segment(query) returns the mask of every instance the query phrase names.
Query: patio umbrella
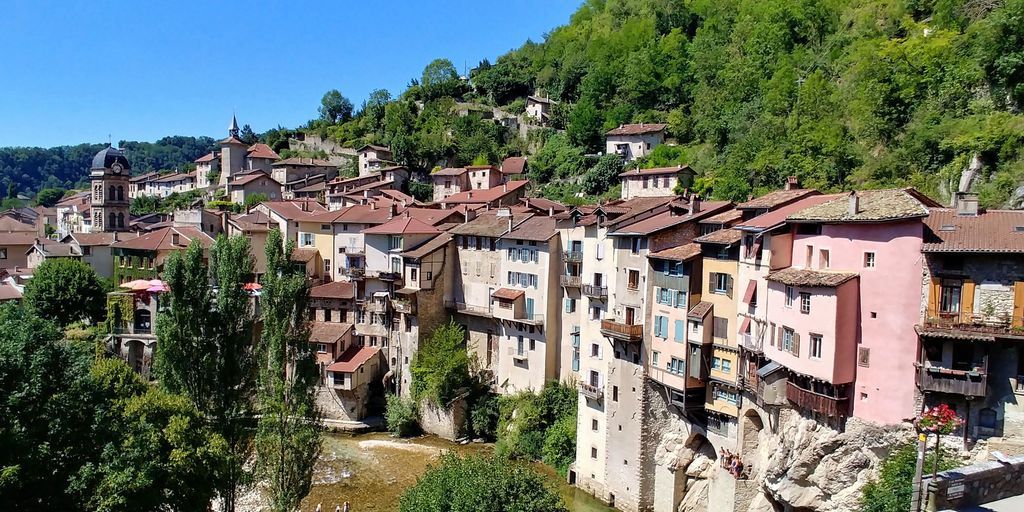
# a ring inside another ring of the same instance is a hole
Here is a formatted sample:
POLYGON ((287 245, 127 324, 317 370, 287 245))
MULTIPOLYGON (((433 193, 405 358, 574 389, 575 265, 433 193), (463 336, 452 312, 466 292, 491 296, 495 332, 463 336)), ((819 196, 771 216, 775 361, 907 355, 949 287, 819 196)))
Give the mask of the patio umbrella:
POLYGON ((143 280, 135 280, 124 283, 119 287, 135 291, 144 291, 148 289, 153 284, 148 280, 143 280))
POLYGON ((249 291, 257 291, 262 289, 263 287, 261 284, 253 282, 254 283, 247 283, 243 285, 243 289, 249 291))

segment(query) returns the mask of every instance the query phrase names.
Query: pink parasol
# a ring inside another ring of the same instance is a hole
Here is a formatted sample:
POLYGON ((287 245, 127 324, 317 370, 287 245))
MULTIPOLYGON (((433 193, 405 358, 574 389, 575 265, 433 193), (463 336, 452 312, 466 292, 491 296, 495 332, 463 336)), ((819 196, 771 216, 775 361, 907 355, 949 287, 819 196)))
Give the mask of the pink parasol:
POLYGON ((257 291, 262 289, 263 287, 261 284, 253 282, 254 283, 247 283, 243 285, 243 289, 247 290, 248 291, 257 291))
POLYGON ((126 288, 133 291, 144 291, 148 289, 153 284, 148 280, 133 280, 120 285, 121 288, 126 288))
POLYGON ((155 279, 148 281, 148 286, 145 290, 148 292, 158 293, 167 292, 170 290, 167 284, 161 280, 155 279))

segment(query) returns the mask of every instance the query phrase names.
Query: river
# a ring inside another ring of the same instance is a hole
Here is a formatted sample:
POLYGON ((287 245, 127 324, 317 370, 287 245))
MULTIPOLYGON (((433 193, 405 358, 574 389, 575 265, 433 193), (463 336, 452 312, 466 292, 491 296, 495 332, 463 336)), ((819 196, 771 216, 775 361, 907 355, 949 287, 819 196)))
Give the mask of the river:
MULTIPOLYGON (((304 512, 314 510, 317 503, 322 503, 323 512, 333 512, 336 505, 349 501, 352 512, 390 512, 398 510, 399 498, 404 490, 415 483, 417 478, 446 450, 453 450, 461 454, 481 453, 488 454, 494 447, 490 444, 474 444, 461 445, 438 438, 428 436, 407 440, 395 439, 383 432, 357 435, 330 434, 325 436, 321 458, 316 469, 312 490, 299 509, 304 512)), ((570 512, 607 512, 614 511, 591 496, 569 485, 549 467, 538 463, 536 467, 559 492, 570 512)))

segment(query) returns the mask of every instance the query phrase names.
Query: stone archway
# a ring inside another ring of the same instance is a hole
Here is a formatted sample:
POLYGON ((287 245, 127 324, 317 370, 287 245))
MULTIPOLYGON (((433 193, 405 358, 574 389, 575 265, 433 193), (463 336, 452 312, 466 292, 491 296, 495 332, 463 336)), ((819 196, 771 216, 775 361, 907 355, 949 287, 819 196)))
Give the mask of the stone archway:
POLYGON ((743 458, 751 461, 755 459, 759 441, 760 434, 764 428, 764 423, 757 411, 751 409, 744 414, 741 421, 741 435, 742 443, 740 452, 743 458))
POLYGON ((145 349, 143 342, 139 340, 130 340, 126 342, 127 348, 127 362, 132 369, 141 374, 143 367, 143 360, 145 349))

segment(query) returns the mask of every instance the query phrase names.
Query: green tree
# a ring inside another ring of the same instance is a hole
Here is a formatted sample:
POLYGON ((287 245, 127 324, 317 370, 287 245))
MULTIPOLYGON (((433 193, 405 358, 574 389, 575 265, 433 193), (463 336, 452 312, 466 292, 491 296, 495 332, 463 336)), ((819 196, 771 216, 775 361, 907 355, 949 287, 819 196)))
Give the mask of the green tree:
MULTIPOLYGON (((898 446, 882 463, 878 478, 867 483, 862 490, 861 508, 862 512, 903 512, 910 509, 912 498, 913 481, 917 454, 917 442, 907 442, 898 446)), ((938 456, 938 471, 944 471, 957 466, 955 455, 944 449, 940 449, 938 456)), ((936 452, 929 449, 923 467, 930 470, 935 462, 936 452)))
POLYGON ((258 473, 267 481, 271 511, 291 512, 309 492, 315 463, 321 448, 320 414, 315 398, 319 375, 309 338, 308 314, 309 288, 304 274, 288 263, 293 244, 284 247, 280 232, 274 229, 268 237, 266 245, 267 270, 261 301, 263 309, 263 327, 259 353, 259 419, 256 440, 258 473))
POLYGON ((391 94, 385 89, 374 89, 370 94, 363 109, 363 113, 367 119, 371 130, 376 131, 381 131, 384 125, 384 119, 386 106, 392 101, 391 94))
POLYGON ((423 100, 427 101, 444 97, 459 97, 464 90, 464 86, 454 65, 447 59, 435 59, 424 68, 419 85, 419 89, 423 100))
POLYGON ((405 491, 400 500, 400 512, 440 511, 449 510, 455 511, 498 512, 510 511, 525 512, 566 512, 565 507, 559 495, 545 483, 543 477, 530 467, 494 457, 470 456, 463 458, 449 452, 442 456, 439 466, 430 467, 414 486, 405 491))
POLYGON ((249 145, 254 144, 258 142, 258 137, 253 130, 249 124, 244 124, 241 129, 239 137, 241 141, 249 145))
POLYGON ((39 191, 36 196, 36 204, 40 206, 49 207, 53 206, 62 199, 66 191, 62 188, 46 188, 39 191))
POLYGON ((254 355, 251 350, 254 334, 254 320, 248 296, 242 286, 253 277, 253 262, 249 241, 243 236, 229 237, 220 236, 210 250, 209 267, 204 261, 204 250, 194 241, 183 254, 175 253, 168 259, 164 275, 170 289, 164 298, 170 302, 168 311, 158 316, 158 327, 161 337, 155 368, 163 387, 187 396, 210 421, 227 443, 228 454, 226 462, 216 476, 215 484, 226 510, 234 510, 240 486, 247 483, 249 476, 243 467, 252 453, 252 421, 255 381, 254 355), (212 278, 219 288, 215 296, 209 289, 212 278))
POLYGON ((243 211, 248 212, 252 208, 257 205, 261 203, 269 201, 271 199, 266 194, 260 193, 254 193, 256 194, 251 194, 245 197, 244 203, 242 206, 243 211))
POLYGON ((388 430, 394 435, 400 437, 407 437, 415 434, 419 431, 418 418, 418 414, 416 404, 409 399, 405 399, 395 394, 388 394, 386 400, 386 412, 385 417, 388 430))
POLYGON ((590 99, 584 99, 572 108, 568 126, 566 132, 571 143, 582 148, 587 151, 596 152, 601 150, 604 135, 602 129, 603 121, 596 107, 590 99))
POLYGON ((129 209, 132 216, 143 216, 161 211, 161 205, 160 201, 157 197, 148 195, 140 195, 131 200, 129 209))
POLYGON ((354 107, 350 100, 342 95, 338 90, 333 89, 326 92, 322 98, 321 105, 319 109, 320 119, 326 122, 333 124, 342 123, 351 119, 354 107))
POLYGON ((102 321, 104 316, 106 287, 90 266, 78 260, 69 258, 46 259, 34 270, 33 278, 26 284, 24 296, 25 304, 41 316, 51 319, 61 326, 84 320, 94 323, 102 321))
POLYGON ((449 323, 435 328, 420 350, 414 356, 410 369, 412 380, 412 396, 417 402, 424 400, 438 406, 445 406, 471 384, 469 369, 469 358, 465 348, 463 327, 451 320, 449 323))
POLYGON ((612 187, 619 182, 619 176, 623 171, 623 163, 621 158, 616 154, 608 154, 602 156, 594 167, 585 173, 580 183, 585 193, 593 195, 602 193, 612 187))

